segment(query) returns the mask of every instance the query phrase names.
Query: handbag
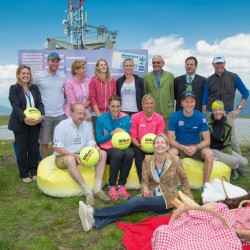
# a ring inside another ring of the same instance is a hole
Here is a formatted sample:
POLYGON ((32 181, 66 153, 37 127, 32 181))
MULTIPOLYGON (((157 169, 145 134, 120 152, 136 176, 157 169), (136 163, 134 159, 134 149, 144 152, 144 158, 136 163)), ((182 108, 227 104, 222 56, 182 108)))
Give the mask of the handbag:
POLYGON ((197 250, 238 250, 242 249, 242 245, 235 232, 235 222, 231 212, 225 204, 217 203, 211 203, 202 207, 185 207, 187 208, 179 207, 174 213, 168 225, 163 225, 157 228, 154 232, 152 240, 152 250, 174 250, 179 249, 192 250, 196 249, 197 250))
POLYGON ((249 193, 245 195, 234 198, 229 198, 225 187, 224 184, 225 181, 227 181, 225 177, 223 175, 222 179, 221 177, 222 185, 224 192, 226 196, 225 200, 217 201, 225 204, 229 207, 227 208, 231 209, 238 208, 239 205, 242 201, 247 200, 250 198, 250 197, 249 193))

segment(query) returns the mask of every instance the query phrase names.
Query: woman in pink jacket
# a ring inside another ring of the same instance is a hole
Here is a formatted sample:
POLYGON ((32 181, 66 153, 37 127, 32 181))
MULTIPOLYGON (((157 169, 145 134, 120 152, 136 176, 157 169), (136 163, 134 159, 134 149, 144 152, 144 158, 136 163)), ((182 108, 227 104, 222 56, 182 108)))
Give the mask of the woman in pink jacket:
POLYGON ((99 59, 96 64, 95 72, 95 76, 91 79, 89 87, 89 90, 90 100, 94 113, 92 117, 92 120, 94 128, 95 129, 96 122, 96 118, 101 115, 101 114, 106 112, 109 111, 109 99, 111 96, 116 95, 116 81, 115 79, 111 77, 108 64, 106 60, 104 59, 99 59))
POLYGON ((89 80, 86 76, 86 62, 82 60, 77 60, 72 63, 71 69, 71 73, 73 77, 71 79, 67 80, 65 87, 65 93, 67 98, 67 102, 65 108, 65 113, 68 118, 70 115, 70 105, 75 102, 79 102, 84 104, 86 109, 87 113, 91 114, 91 107, 89 97, 89 85, 90 81, 89 80))
POLYGON ((154 111, 155 105, 155 100, 151 94, 145 94, 142 99, 142 111, 135 114, 131 116, 132 123, 130 131, 131 140, 133 145, 133 149, 135 157, 135 164, 137 169, 137 173, 141 183, 142 173, 142 163, 145 157, 146 152, 144 152, 141 146, 141 139, 145 134, 152 133, 156 135, 163 134, 165 127, 164 118, 160 115, 154 111))

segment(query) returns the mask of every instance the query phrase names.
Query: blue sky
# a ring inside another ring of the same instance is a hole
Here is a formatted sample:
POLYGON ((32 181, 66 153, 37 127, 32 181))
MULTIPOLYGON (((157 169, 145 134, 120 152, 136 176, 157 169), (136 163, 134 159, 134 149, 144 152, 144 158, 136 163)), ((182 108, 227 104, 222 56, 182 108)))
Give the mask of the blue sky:
MULTIPOLYGON (((129 1, 115 0, 86 0, 84 5, 88 15, 87 24, 97 26, 106 25, 109 30, 120 30, 117 39, 118 49, 148 49, 150 57, 155 54, 162 54, 166 62, 165 69, 173 72, 176 76, 184 73, 184 61, 187 56, 192 55, 197 56, 199 62, 198 73, 208 77, 213 71, 211 64, 213 55, 221 53, 227 58, 227 68, 239 74, 250 90, 250 20, 249 15, 250 1, 246 0, 189 0, 133 0, 129 1)), ((54 38, 65 37, 62 20, 67 18, 65 11, 68 7, 68 0, 0 0, 0 29, 1 33, 0 60, 0 98, 14 81, 17 62, 17 49, 43 49, 47 38, 54 38)))
MULTIPOLYGON (((84 6, 88 13, 88 24, 97 26, 101 25, 105 25, 111 30, 119 29, 118 42, 118 47, 122 49, 127 48, 140 48, 141 43, 149 39, 174 34, 185 38, 185 46, 194 46, 197 40, 205 40, 210 43, 240 33, 250 33, 249 11, 250 7, 250 1, 244 0, 239 1, 213 0, 157 0, 133 0, 129 1, 115 0, 86 0, 84 6)), ((68 18, 65 12, 67 8, 68 0, 16 0, 12 1, 0 0, 1 5, 0 12, 0 28, 1 32, 0 61, 0 65, 12 63, 17 63, 17 49, 43 49, 44 43, 48 37, 64 37, 64 28, 61 21, 68 18)))

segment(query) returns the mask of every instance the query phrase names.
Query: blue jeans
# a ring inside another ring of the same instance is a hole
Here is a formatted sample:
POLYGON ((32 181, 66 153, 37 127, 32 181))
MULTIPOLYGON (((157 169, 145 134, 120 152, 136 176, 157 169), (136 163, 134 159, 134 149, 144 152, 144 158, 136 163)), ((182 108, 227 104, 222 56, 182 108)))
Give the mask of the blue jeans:
POLYGON ((101 209, 94 209, 94 214, 93 214, 95 222, 95 225, 97 229, 101 228, 112 222, 116 221, 125 216, 129 214, 137 212, 148 211, 158 213, 162 213, 167 212, 166 204, 163 197, 161 196, 146 197, 136 196, 129 200, 114 206, 108 207, 101 209))

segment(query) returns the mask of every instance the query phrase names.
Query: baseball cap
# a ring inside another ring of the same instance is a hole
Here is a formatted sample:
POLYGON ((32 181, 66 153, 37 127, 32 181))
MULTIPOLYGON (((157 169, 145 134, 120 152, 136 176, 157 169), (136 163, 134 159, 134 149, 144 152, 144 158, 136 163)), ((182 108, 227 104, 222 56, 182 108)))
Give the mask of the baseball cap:
POLYGON ((58 53, 54 52, 50 52, 52 53, 49 53, 47 60, 51 60, 56 58, 60 60, 61 60, 58 53))
POLYGON ((181 96, 182 101, 183 100, 188 97, 192 97, 195 98, 195 95, 193 91, 184 91, 181 96))
POLYGON ((221 55, 216 55, 215 57, 214 55, 213 62, 214 63, 220 63, 220 62, 224 63, 225 61, 225 57, 221 55))
POLYGON ((225 110, 224 109, 224 103, 222 101, 218 100, 217 100, 213 102, 211 106, 212 110, 216 109, 217 108, 225 110))

